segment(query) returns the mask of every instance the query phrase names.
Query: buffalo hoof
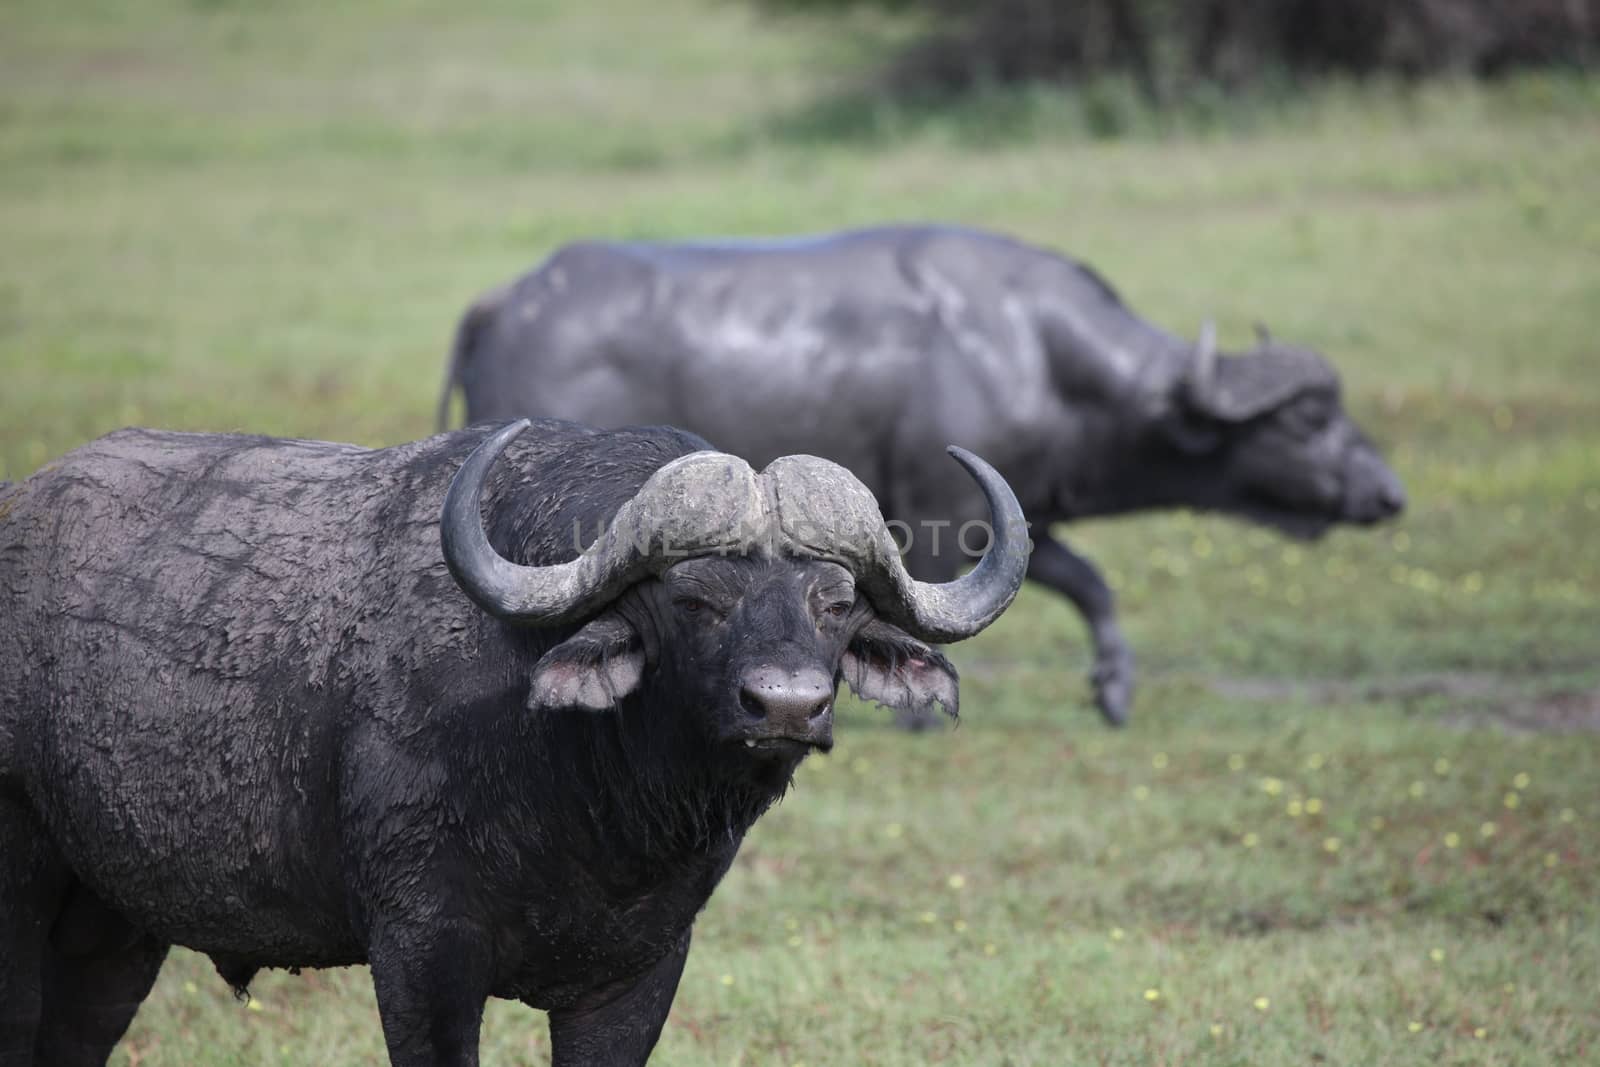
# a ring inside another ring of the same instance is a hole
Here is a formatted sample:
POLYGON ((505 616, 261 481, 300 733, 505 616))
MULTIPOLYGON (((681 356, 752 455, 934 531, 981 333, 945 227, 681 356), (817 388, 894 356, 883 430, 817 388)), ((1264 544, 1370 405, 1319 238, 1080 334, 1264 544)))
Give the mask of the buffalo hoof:
POLYGON ((1114 727, 1121 727, 1127 723, 1132 702, 1134 686, 1131 657, 1099 663, 1092 676, 1095 703, 1107 724, 1114 727))

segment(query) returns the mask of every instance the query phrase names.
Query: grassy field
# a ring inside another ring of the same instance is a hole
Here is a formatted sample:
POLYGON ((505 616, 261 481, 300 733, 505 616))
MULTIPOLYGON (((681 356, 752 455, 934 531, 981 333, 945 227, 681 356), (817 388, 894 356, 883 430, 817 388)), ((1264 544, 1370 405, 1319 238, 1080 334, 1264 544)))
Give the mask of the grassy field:
MULTIPOLYGON (((1086 644, 1068 607, 1029 590, 991 633, 960 649, 967 716, 957 732, 909 738, 864 708, 846 709, 835 754, 805 765, 796 791, 760 824, 700 924, 657 1064, 1560 1064, 1600 1057, 1600 198, 1600 85, 1549 79, 1398 94, 1346 89, 1165 122, 1134 117, 1120 140, 1080 100, 1037 93, 982 101, 943 117, 863 103, 848 90, 895 26, 859 17, 850 28, 762 20, 731 0, 346 4, 7 0, 0 26, 0 478, 21 478, 49 457, 122 424, 261 431, 384 444, 426 434, 453 318, 469 298, 578 235, 764 234, 900 219, 950 220, 1002 228, 1093 260, 1146 315, 1186 331, 1213 314, 1236 344, 1254 319, 1326 352, 1345 370, 1350 407, 1387 447, 1415 502, 1402 524, 1301 547, 1209 517, 1170 515, 1080 526, 1072 537, 1111 573, 1144 674, 1134 725, 1108 733, 1085 703, 1086 644)), ((116 1061, 152 1065, 374 1063, 383 1048, 366 971, 262 976, 248 1004, 236 1003, 202 957, 176 951, 116 1061)), ((486 1063, 545 1063, 548 1045, 536 1012, 495 1003, 484 1026, 486 1063)))

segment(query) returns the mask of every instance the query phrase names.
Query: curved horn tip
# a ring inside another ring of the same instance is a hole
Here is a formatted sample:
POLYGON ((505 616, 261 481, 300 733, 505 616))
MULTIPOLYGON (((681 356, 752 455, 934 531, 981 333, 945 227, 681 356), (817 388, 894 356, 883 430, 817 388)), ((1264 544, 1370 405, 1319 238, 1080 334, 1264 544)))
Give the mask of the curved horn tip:
POLYGON ((982 484, 985 476, 995 479, 1006 486, 1007 491, 1011 493, 1009 485, 996 469, 980 456, 964 448, 953 444, 947 446, 946 451, 953 458, 982 484))
POLYGON ((497 555, 491 546, 483 526, 479 501, 483 485, 494 462, 512 440, 530 426, 530 419, 522 418, 509 423, 478 443, 451 478, 441 510, 440 523, 441 550, 448 568, 458 584, 472 599, 491 613, 503 616, 514 610, 510 605, 514 599, 513 572, 518 569, 497 555))
POLYGON ((525 416, 507 423, 501 430, 497 431, 492 439, 495 443, 502 444, 516 437, 531 425, 531 420, 525 416))
POLYGON ((953 444, 947 450, 981 486, 990 507, 991 542, 972 572, 943 584, 923 584, 900 572, 909 587, 905 613, 895 611, 890 619, 921 640, 938 643, 963 640, 983 630, 1008 607, 1024 580, 1030 548, 1027 523, 1019 502, 1003 476, 978 455, 953 444))

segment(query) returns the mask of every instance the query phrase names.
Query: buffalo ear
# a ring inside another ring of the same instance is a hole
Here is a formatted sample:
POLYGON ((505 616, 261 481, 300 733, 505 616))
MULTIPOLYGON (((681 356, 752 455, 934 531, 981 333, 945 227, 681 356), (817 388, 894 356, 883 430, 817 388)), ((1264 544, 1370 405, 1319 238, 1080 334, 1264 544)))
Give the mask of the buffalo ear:
POLYGON ((1318 354, 1310 350, 1274 345, 1248 355, 1202 359, 1197 356, 1184 378, 1177 385, 1176 407, 1225 423, 1240 423, 1263 416, 1308 391, 1339 391, 1338 373, 1318 354))
POLYGON ((645 666, 644 645, 635 629, 618 614, 607 611, 588 623, 571 637, 547 651, 535 666, 527 705, 530 710, 577 708, 594 711, 608 711, 639 686, 645 666))
POLYGON ((902 711, 931 713, 936 703, 953 719, 959 715, 959 688, 957 670, 940 652, 885 621, 873 619, 859 631, 846 650, 841 668, 844 679, 854 693, 860 698, 902 711))

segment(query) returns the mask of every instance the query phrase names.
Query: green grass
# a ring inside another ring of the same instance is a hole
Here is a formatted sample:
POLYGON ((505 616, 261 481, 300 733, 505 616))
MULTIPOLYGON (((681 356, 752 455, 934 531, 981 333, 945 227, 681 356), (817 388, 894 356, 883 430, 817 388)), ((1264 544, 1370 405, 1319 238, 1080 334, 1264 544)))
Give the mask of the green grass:
MULTIPOLYGON (((426 434, 452 320, 469 298, 579 235, 773 234, 903 218, 951 220, 1005 229, 1094 261, 1149 317, 1186 331, 1213 315, 1236 344, 1257 317, 1341 365, 1351 408, 1387 447, 1415 502, 1402 524, 1300 547, 1217 519, 1174 514, 1079 526, 1070 536, 1112 575, 1145 681, 1132 728, 1110 734, 1086 707, 1081 626, 1066 605, 1030 590, 994 630, 954 653, 965 672, 965 723, 953 734, 908 738, 860 707, 844 714, 838 752, 803 769, 796 792, 761 823, 704 915, 658 1064, 1553 1064, 1585 1061, 1599 1052, 1600 737, 1550 729, 1600 720, 1600 102, 1596 83, 1546 77, 1484 87, 1351 88, 1166 119, 1124 112, 1113 87, 1085 100, 1031 91, 923 113, 852 96, 872 55, 844 39, 891 40, 894 25, 768 21, 732 0, 348 5, 11 0, 0 17, 0 478, 19 478, 53 455, 128 422, 391 442, 426 434)), ((117 1058, 132 1065, 372 1062, 382 1041, 365 970, 260 978, 252 1007, 235 1002, 201 957, 176 952, 117 1058)), ((537 1013, 497 1002, 484 1028, 487 1063, 544 1063, 548 1045, 537 1013)))

